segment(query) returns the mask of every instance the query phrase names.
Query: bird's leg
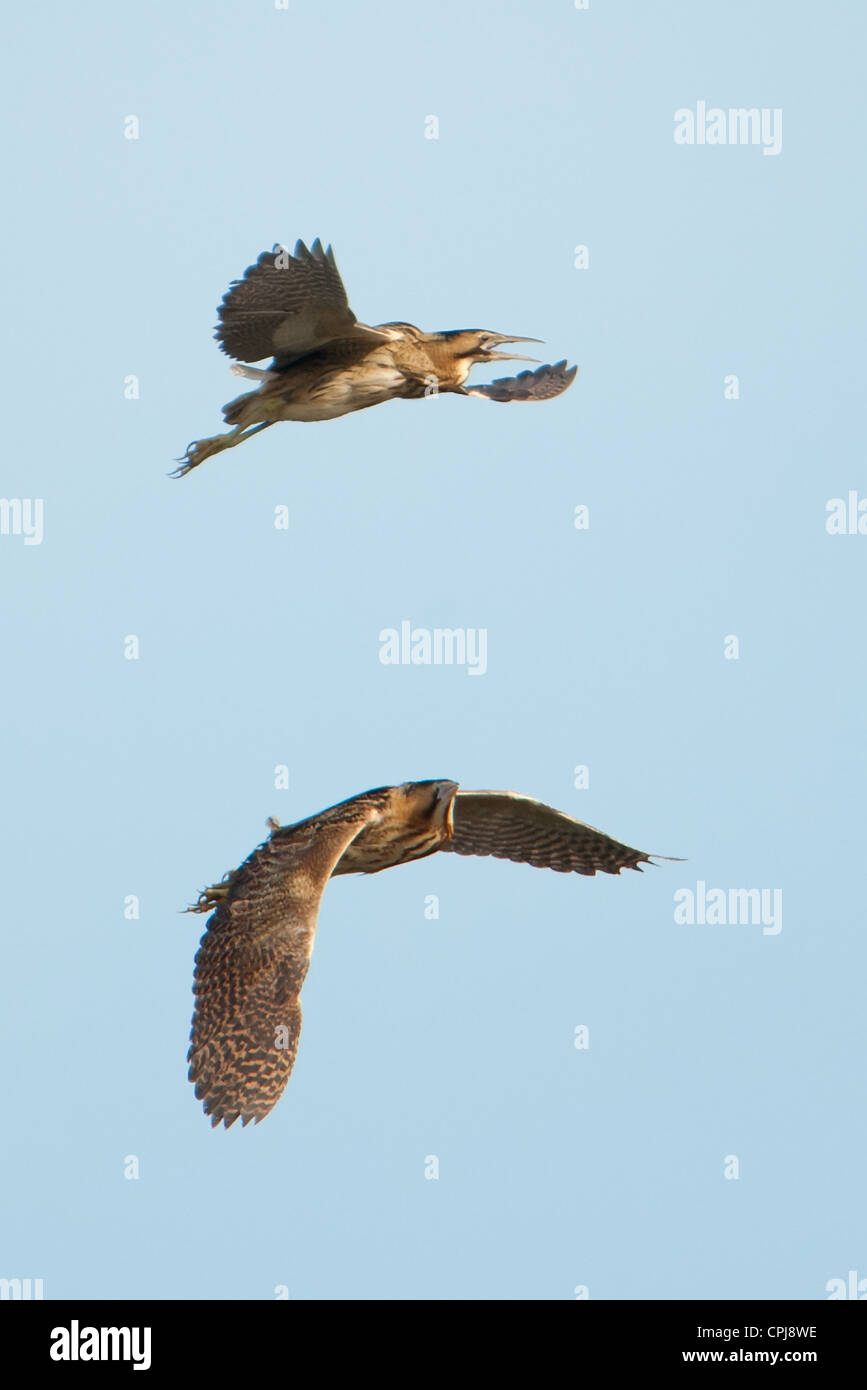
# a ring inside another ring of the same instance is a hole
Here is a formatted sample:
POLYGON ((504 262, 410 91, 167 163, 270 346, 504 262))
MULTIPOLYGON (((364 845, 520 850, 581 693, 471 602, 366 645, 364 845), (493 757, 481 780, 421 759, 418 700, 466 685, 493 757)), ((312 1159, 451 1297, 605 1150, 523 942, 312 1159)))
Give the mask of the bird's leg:
POLYGON ((179 479, 208 458, 226 449, 234 447, 269 426, 274 422, 264 421, 247 429, 243 424, 226 433, 190 443, 182 459, 178 460, 180 466, 169 475, 179 479))

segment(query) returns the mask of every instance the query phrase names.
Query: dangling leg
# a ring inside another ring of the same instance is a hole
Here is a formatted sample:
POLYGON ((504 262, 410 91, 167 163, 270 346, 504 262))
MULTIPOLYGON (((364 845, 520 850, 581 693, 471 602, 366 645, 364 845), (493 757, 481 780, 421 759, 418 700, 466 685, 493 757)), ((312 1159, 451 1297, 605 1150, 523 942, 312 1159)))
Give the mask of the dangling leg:
POLYGON ((176 478, 182 477, 206 459, 226 449, 234 447, 274 423, 273 421, 266 421, 249 428, 240 425, 230 432, 190 443, 182 459, 178 460, 180 466, 168 476, 176 478))

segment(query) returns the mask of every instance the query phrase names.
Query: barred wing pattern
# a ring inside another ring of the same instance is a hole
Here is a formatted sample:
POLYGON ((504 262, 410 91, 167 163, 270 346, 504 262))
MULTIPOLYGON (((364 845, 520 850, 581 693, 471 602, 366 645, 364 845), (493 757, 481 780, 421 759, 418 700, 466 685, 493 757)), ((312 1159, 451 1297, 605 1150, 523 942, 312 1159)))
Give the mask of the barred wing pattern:
POLYGON ((598 872, 617 874, 624 867, 639 869, 640 863, 651 863, 650 856, 620 843, 598 830, 527 796, 508 792, 460 790, 455 797, 452 838, 441 846, 443 851, 464 855, 493 856, 540 867, 592 876, 598 872))
POLYGON ((572 383, 577 373, 577 365, 568 370, 564 359, 554 365, 546 364, 535 370, 525 370, 512 377, 500 378, 486 385, 465 387, 466 393, 505 403, 516 401, 536 401, 550 399, 563 393, 572 383))
POLYGON ((224 353, 242 362, 255 362, 271 356, 285 366, 332 341, 343 338, 385 341, 388 336, 358 322, 350 307, 331 247, 324 249, 318 238, 310 250, 299 240, 292 256, 280 245, 260 255, 256 263, 247 268, 242 279, 233 282, 218 311, 220 321, 215 335, 224 353))
POLYGON ((189 1077, 213 1125, 262 1120, 278 1101, 292 1072, 301 1030, 300 991, 309 966, 321 896, 333 868, 349 844, 379 814, 375 805, 348 803, 275 834, 256 849, 224 885, 203 896, 206 903, 218 901, 196 955, 194 987, 196 1002, 191 1034, 189 1077))

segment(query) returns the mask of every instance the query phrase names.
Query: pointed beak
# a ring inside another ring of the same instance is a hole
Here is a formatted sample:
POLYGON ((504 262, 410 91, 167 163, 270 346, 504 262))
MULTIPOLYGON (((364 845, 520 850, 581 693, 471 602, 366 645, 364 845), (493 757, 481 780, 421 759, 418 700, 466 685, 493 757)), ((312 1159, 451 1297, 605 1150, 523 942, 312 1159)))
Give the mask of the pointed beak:
MULTIPOLYGON (((508 352, 504 353, 485 349, 483 353, 483 359, 498 360, 516 360, 532 362, 539 362, 540 360, 533 357, 508 352)), ((491 337, 496 344, 509 343, 539 342, 544 341, 535 338, 501 334, 492 334, 491 337)))

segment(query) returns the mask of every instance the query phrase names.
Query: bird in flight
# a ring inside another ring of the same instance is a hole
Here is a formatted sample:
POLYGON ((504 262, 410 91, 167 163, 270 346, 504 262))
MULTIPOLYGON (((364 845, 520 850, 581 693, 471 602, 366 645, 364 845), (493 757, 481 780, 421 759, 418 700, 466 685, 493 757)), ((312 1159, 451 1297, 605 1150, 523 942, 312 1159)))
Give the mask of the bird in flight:
POLYGON ((189 1077, 213 1125, 263 1120, 279 1099, 292 1071, 301 1032, 300 994, 310 961, 321 898, 330 876, 351 873, 373 873, 441 851, 465 855, 494 856, 562 872, 618 874, 623 867, 637 869, 652 858, 528 796, 502 791, 462 791, 453 780, 427 780, 367 791, 283 829, 270 819, 271 836, 219 884, 204 891, 192 911, 213 911, 196 955, 189 1077))
POLYGON ((228 403, 222 411, 230 432, 190 443, 173 476, 182 477, 212 455, 235 446, 278 421, 324 421, 397 398, 415 399, 445 392, 479 396, 499 402, 546 400, 569 388, 578 370, 563 361, 477 386, 464 386, 473 365, 498 360, 539 361, 513 353, 494 350, 501 344, 541 341, 484 330, 464 329, 427 333, 408 323, 392 322, 372 327, 359 322, 352 311, 330 245, 326 251, 318 238, 309 249, 299 240, 292 255, 280 245, 263 254, 230 287, 220 306, 216 337, 223 351, 239 364, 230 369, 237 375, 259 381, 259 386, 228 403), (248 365, 271 357, 267 369, 248 365))

